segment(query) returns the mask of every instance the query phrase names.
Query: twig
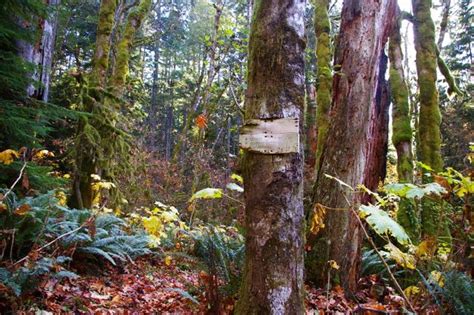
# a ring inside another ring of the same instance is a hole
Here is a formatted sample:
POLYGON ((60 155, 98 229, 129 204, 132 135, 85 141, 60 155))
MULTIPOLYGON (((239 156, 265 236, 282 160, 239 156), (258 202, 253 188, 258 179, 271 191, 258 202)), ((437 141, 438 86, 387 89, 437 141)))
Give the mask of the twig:
POLYGON ((241 205, 245 205, 245 203, 232 197, 228 195, 223 193, 223 197, 224 196, 230 199, 231 200, 232 200, 241 204, 241 205))
POLYGON ((24 171, 27 165, 27 162, 25 161, 21 169, 20 168, 20 173, 18 177, 9 189, 5 194, 0 200, 1 201, 5 200, 8 195, 9 195, 20 180, 22 178, 23 174, 24 171))

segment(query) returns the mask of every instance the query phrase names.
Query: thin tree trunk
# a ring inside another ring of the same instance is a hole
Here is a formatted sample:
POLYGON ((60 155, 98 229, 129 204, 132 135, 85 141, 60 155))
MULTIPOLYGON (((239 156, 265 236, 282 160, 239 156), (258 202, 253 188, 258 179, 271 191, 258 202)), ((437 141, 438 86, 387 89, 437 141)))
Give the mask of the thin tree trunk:
MULTIPOLYGON (((378 138, 382 133, 377 128, 376 117, 382 113, 377 95, 383 73, 380 65, 382 52, 390 31, 395 8, 395 0, 390 0, 377 2, 369 0, 358 1, 354 0, 346 0, 343 5, 341 27, 336 54, 335 64, 339 67, 333 81, 333 98, 329 114, 330 118, 327 139, 331 139, 331 146, 326 146, 322 155, 316 183, 314 202, 333 208, 347 208, 345 194, 355 209, 367 199, 359 194, 348 195, 350 191, 335 181, 326 177, 325 174, 334 176, 354 187, 359 184, 372 185, 380 176, 380 166, 373 164, 374 156, 379 155, 378 138)), ((328 261, 333 259, 340 265, 339 278, 347 293, 355 291, 360 269, 360 249, 362 237, 357 220, 350 211, 327 210, 325 226, 310 252, 317 256, 308 271, 309 278, 322 286, 327 283, 328 261)))
POLYGON ((315 167, 316 174, 319 172, 321 156, 323 154, 328 131, 329 119, 328 115, 331 104, 332 96, 332 66, 331 61, 333 57, 330 34, 330 28, 331 26, 328 13, 329 0, 316 0, 315 7, 315 30, 317 41, 316 45, 317 65, 317 73, 316 98, 317 110, 316 114, 317 140, 317 145, 315 167))
MULTIPOLYGON (((246 212, 246 258, 244 270, 244 278, 235 314, 304 314, 303 291, 303 245, 304 241, 303 178, 303 148, 294 153, 272 155, 247 151, 243 160, 246 212)), ((279 118, 298 118, 302 123, 305 91, 304 68, 304 22, 305 0, 256 0, 249 46, 248 85, 245 109, 245 120, 256 119, 269 121, 279 118)), ((300 122, 299 131, 301 136, 302 127, 300 122)))
POLYGON ((390 66, 390 84, 393 106, 393 130, 392 141, 397 151, 397 168, 398 178, 400 182, 411 183, 413 180, 413 167, 412 140, 413 132, 411 126, 411 118, 408 88, 406 82, 403 67, 403 56, 401 46, 399 8, 397 8, 397 14, 396 21, 390 36, 389 50, 390 66))
POLYGON ((438 36, 437 46, 439 50, 441 50, 443 45, 443 43, 447 29, 449 20, 449 16, 451 3, 451 0, 444 0, 444 6, 442 15, 442 19, 440 25, 439 38, 438 36))
MULTIPOLYGON (((412 119, 409 98, 409 90, 405 78, 403 66, 403 55, 401 47, 400 21, 400 11, 397 6, 397 12, 393 29, 390 35, 389 47, 390 69, 390 86, 393 106, 392 111, 393 122, 392 125, 393 131, 392 136, 392 140, 397 152, 397 167, 398 181, 402 183, 413 183, 413 160, 412 145, 413 131, 411 125, 412 119)), ((412 241, 416 242, 419 237, 419 221, 413 205, 410 201, 401 199, 397 213, 397 220, 405 229, 409 235, 412 241)))
POLYGON ((160 48, 161 28, 160 30, 161 12, 161 2, 160 0, 156 8, 156 12, 157 16, 155 22, 155 32, 157 35, 154 46, 154 68, 152 86, 152 90, 150 103, 149 118, 148 120, 150 128, 148 138, 149 136, 148 143, 149 147, 156 152, 158 143, 157 142, 158 116, 158 92, 159 70, 160 48))
POLYGON ((419 158, 421 162, 431 167, 436 171, 441 171, 443 164, 440 151, 441 143, 440 127, 441 117, 439 106, 438 93, 436 85, 437 77, 437 59, 435 39, 435 30, 433 21, 430 14, 431 4, 431 0, 412 0, 413 10, 415 18, 414 28, 414 32, 416 55, 416 65, 418 77, 420 107, 419 120, 420 155, 419 158))
MULTIPOLYGON (((435 40, 435 27, 430 13, 431 5, 431 0, 412 0, 414 16, 414 34, 416 54, 416 63, 418 78, 420 108, 419 117, 419 160, 430 167, 436 172, 442 171, 443 166, 443 162, 441 154, 441 135, 440 131, 441 115, 439 105, 438 92, 436 84, 437 78, 437 48, 435 40)), ((425 198, 422 202, 421 219, 421 233, 423 238, 428 237, 445 237, 445 242, 450 242, 449 230, 446 220, 442 220, 444 214, 440 206, 425 198)), ((432 181, 430 177, 424 176, 423 181, 432 181)))

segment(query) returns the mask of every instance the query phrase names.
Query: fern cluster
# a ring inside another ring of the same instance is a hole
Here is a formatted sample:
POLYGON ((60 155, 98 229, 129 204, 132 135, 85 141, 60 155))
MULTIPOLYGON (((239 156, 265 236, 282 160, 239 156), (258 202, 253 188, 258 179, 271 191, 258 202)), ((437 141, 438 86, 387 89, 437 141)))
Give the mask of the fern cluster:
POLYGON ((220 288, 224 295, 229 296, 236 294, 240 285, 242 268, 244 259, 245 250, 245 246, 243 241, 243 237, 235 232, 235 236, 229 236, 227 231, 221 228, 210 225, 208 225, 201 228, 197 229, 191 234, 194 241, 194 255, 201 260, 203 269, 207 271, 210 275, 215 276, 224 282, 224 286, 220 288))
POLYGON ((42 257, 38 259, 26 259, 27 263, 19 269, 8 270, 4 268, 0 270, 0 281, 9 287, 17 294, 21 293, 23 286, 30 286, 39 276, 50 273, 56 276, 75 276, 65 270, 59 275, 50 272, 52 267, 78 257, 83 259, 88 257, 109 262, 114 265, 120 262, 130 261, 139 256, 151 253, 148 248, 149 238, 142 230, 129 233, 125 230, 125 222, 119 218, 109 214, 95 215, 89 210, 83 210, 71 209, 59 204, 54 191, 39 196, 19 199, 13 194, 9 194, 2 204, 5 210, 0 213, 0 231, 14 231, 0 247, 0 263, 8 267, 7 261, 18 261, 27 255, 31 257, 42 257), (46 244, 51 244, 40 251, 36 250, 46 244), (71 255, 74 253, 82 255, 71 255))

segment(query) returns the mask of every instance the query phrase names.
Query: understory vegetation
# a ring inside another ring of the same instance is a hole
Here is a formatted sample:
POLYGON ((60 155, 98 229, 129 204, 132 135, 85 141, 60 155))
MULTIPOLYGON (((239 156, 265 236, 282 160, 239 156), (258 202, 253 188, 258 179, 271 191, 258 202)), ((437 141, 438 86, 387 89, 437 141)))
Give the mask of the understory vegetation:
POLYGON ((4 0, 0 8, 0 314, 106 313, 225 314, 389 314, 474 314, 474 125, 472 38, 472 3, 468 0, 417 0, 410 4, 393 0, 374 1, 166 0, 4 0))

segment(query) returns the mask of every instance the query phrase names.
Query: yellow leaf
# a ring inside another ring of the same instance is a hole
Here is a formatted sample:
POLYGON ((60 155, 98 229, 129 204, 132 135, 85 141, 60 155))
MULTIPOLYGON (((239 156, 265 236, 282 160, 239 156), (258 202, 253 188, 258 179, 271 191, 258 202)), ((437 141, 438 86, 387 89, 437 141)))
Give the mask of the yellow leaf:
POLYGON ((8 149, 1 152, 0 153, 0 162, 6 165, 8 165, 12 163, 14 159, 15 158, 19 158, 20 156, 20 155, 17 151, 9 149, 8 149))
POLYGON ((168 256, 165 257, 164 261, 166 266, 170 266, 172 262, 172 257, 168 255, 168 256))
POLYGON ((65 174, 64 173, 63 178, 68 179, 71 177, 70 174, 65 174))
POLYGON ((58 204, 62 206, 66 205, 67 201, 67 197, 65 193, 62 191, 57 191, 56 193, 56 197, 58 200, 58 204))
POLYGON ((0 213, 1 213, 7 210, 7 209, 6 205, 2 202, 0 202, 0 213))
POLYGON ((314 208, 313 211, 313 215, 311 221, 311 225, 310 230, 313 234, 317 234, 319 231, 325 227, 324 223, 325 213, 326 215, 326 210, 321 204, 317 203, 316 203, 314 208))
POLYGON ((415 286, 408 286, 404 291, 404 292, 408 298, 410 298, 418 295, 421 291, 419 287, 415 286))
POLYGON ((414 270, 415 269, 416 261, 414 256, 407 253, 402 252, 400 249, 391 243, 389 243, 384 247, 389 250, 390 257, 396 261, 396 263, 405 268, 414 270))
POLYGON ((437 248, 436 241, 434 238, 430 238, 423 240, 417 247, 415 253, 417 257, 421 257, 426 256, 431 257, 435 252, 437 248))
POLYGON ((331 260, 329 261, 328 262, 328 263, 332 269, 334 269, 338 270, 340 268, 336 261, 335 260, 331 260))
POLYGON ((46 157, 54 157, 54 153, 47 150, 41 150, 37 152, 34 156, 35 159, 42 159, 46 157))
POLYGON ((151 216, 147 218, 143 218, 143 225, 148 233, 152 235, 159 236, 162 230, 163 226, 161 220, 156 216, 151 216))
POLYGON ((440 288, 441 287, 444 287, 444 277, 441 273, 441 272, 433 270, 430 274, 429 280, 438 284, 440 288))
POLYGON ((95 180, 98 181, 102 180, 101 179, 101 177, 99 175, 95 174, 91 174, 90 177, 95 180))

